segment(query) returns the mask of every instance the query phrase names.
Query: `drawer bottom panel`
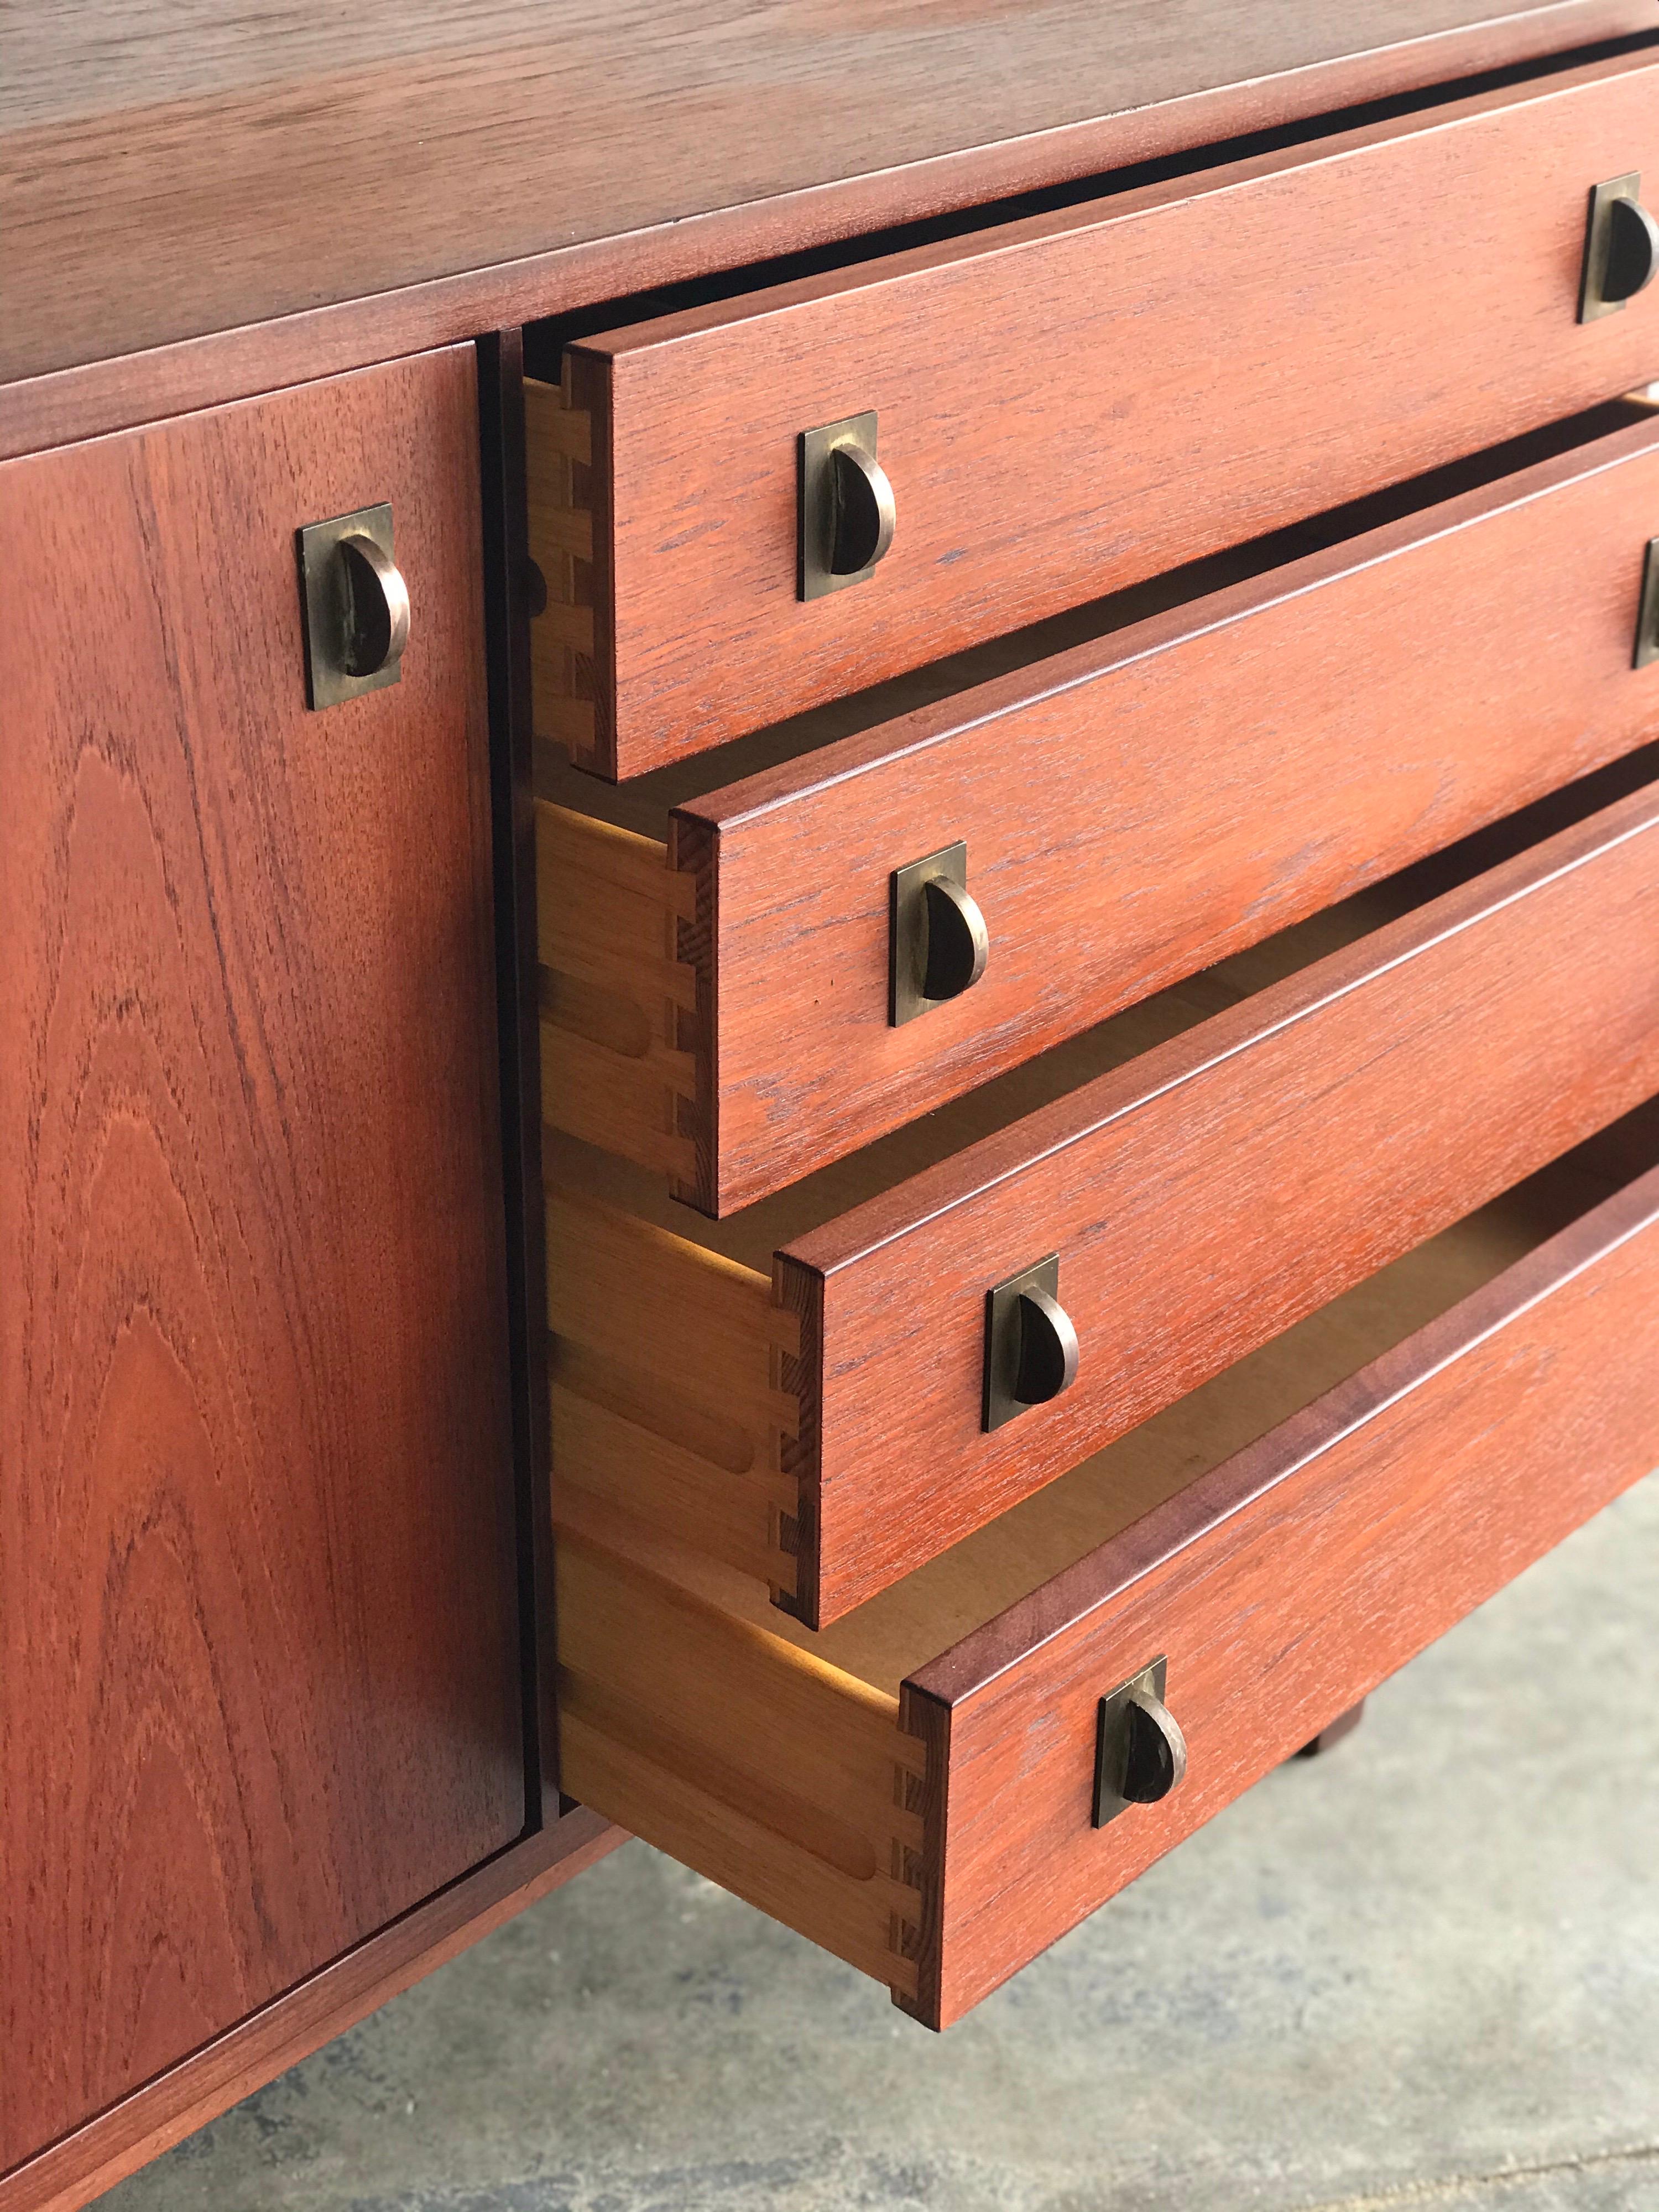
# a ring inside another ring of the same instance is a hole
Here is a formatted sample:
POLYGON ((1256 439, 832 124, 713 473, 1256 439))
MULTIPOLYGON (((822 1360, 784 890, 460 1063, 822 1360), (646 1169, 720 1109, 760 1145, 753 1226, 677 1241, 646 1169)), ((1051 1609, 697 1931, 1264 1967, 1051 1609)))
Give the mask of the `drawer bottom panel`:
POLYGON ((748 1581, 674 1551, 623 1559, 592 1503, 561 1528, 559 1585, 563 1784, 573 1794, 875 1977, 926 2024, 948 2025, 1659 1461, 1659 1120, 1649 1108, 1402 1258, 817 1637, 757 1601, 748 1581), (1092 1825, 1099 1701, 1158 1658, 1167 1662, 1166 1699, 1188 1744, 1186 1775, 1165 1798, 1092 1825))

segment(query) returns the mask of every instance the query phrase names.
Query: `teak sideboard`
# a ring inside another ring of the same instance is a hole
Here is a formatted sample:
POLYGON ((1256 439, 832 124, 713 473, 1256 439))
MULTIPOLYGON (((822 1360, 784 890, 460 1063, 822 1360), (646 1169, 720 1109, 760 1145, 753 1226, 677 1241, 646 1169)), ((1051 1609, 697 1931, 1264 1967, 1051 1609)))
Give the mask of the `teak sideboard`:
POLYGON ((1336 1735, 1376 1685, 1659 1462, 1659 16, 1652 0, 1105 5, 501 7, 373 7, 364 70, 316 15, 41 8, 9 30, 0 150, 0 2212, 73 2209, 620 1842, 639 1834, 859 1967, 924 2026, 944 2028, 1285 1759, 1336 1735))

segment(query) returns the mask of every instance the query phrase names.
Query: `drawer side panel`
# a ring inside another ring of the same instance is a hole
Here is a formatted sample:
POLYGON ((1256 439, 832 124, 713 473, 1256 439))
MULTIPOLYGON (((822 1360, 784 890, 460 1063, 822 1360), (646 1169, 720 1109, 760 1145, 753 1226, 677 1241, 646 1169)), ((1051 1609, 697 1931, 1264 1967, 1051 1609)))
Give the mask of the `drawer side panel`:
POLYGON ((898 1729, 896 1701, 562 1528, 557 1565, 562 1780, 582 1801, 902 1994, 915 1991, 915 1945, 920 1900, 911 1880, 921 1844, 921 1747, 898 1729))

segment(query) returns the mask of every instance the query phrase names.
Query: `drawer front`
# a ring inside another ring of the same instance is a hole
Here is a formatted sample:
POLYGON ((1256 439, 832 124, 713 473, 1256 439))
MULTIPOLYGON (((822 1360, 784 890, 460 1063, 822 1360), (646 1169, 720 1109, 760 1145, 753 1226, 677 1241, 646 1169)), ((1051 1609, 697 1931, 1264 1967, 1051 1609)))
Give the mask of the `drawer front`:
POLYGON ((1651 785, 1175 1036, 781 1247, 768 1275, 614 1208, 591 1187, 551 1192, 547 1220, 554 1451, 567 1516, 591 1502, 767 1585, 811 1626, 826 1626, 1659 1088, 1659 786, 1651 785), (982 1390, 988 1293, 1052 1255, 1059 1299, 1079 1340, 1076 1378, 1060 1395, 986 1430, 982 1390))
MULTIPOLYGON (((1659 414, 1608 439, 803 758, 680 808, 673 836, 681 878, 664 889, 623 994, 640 1020, 667 996, 665 946, 685 955, 677 1003, 689 1011, 678 1076, 678 1192, 714 1214, 747 1205, 1012 1066, 1636 745, 1659 723, 1659 660, 1633 665, 1647 541, 1659 527, 1659 414), (985 974, 968 990, 898 1025, 889 1021, 892 872, 960 841, 989 940, 985 974), (672 898, 684 926, 666 939, 659 907, 672 898)), ((676 1071, 643 1055, 616 1062, 652 1093, 645 1147, 611 1102, 607 1143, 657 1164, 676 1071)), ((544 1095, 553 1118, 580 1109, 555 1059, 544 1095)), ((548 897, 591 906, 585 877, 553 877, 548 897)), ((611 957, 626 940, 610 915, 611 957)))
POLYGON ((915 2010, 936 2027, 959 2015, 1659 1462, 1659 1172, 1650 1173, 1442 1317, 920 1672, 903 1689, 904 1720, 930 1747, 915 2010), (1188 1743, 1186 1778, 1160 1803, 1133 1805, 1101 1830, 1092 1825, 1098 1701, 1158 1656, 1167 1659, 1166 1698, 1188 1743))
POLYGON ((535 626, 537 725, 603 774, 629 776, 1606 398, 1651 374, 1659 294, 1582 325, 1576 320, 1589 191, 1630 170, 1659 179, 1659 63, 1640 57, 1602 63, 1337 137, 585 340, 567 353, 565 386, 531 392, 531 539, 551 602, 535 626), (797 442, 802 433, 870 411, 896 501, 892 548, 865 581, 813 599, 797 597, 797 442), (1285 332, 1297 336, 1297 374, 1283 373, 1285 332))
POLYGON ((830 1620, 1184 1394, 1247 1351, 1637 1103, 1659 1084, 1659 786, 1648 787, 785 1247, 778 1261, 783 1299, 802 1319, 802 1357, 789 1369, 802 1394, 800 1602, 806 1620, 830 1620), (988 1432, 981 1427, 986 1298, 992 1288, 1057 1253, 1058 1295, 1080 1342, 1071 1388, 988 1432))
MULTIPOLYGON (((953 2020, 1659 1460, 1659 1170, 1604 1200, 1617 1147, 1598 1141, 1595 1159, 1570 1158, 1364 1284, 1060 1485, 821 1637, 794 1627, 729 1580, 689 1568, 664 1529, 641 1551, 590 1513, 574 1528, 557 1486, 561 1753, 565 1784, 584 1801, 872 1976, 930 2025, 953 2020), (1164 1698, 1188 1739, 1188 1771, 1167 1797, 1093 1826, 1098 1703, 1162 1658, 1164 1698)), ((1655 1158, 1652 1115, 1632 1138, 1637 1173, 1655 1158)))

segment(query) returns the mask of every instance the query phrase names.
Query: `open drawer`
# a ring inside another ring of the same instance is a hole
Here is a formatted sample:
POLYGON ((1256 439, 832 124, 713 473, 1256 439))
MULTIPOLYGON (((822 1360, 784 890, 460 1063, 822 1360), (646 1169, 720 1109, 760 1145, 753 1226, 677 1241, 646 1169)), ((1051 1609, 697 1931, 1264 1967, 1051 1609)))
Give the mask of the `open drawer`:
POLYGON ((1641 269, 1607 275, 1604 228, 1586 234, 1591 191, 1638 174, 1659 183, 1659 62, 1650 51, 1588 64, 954 238, 581 337, 563 353, 561 381, 530 390, 530 544, 547 590, 533 632, 536 726, 605 776, 630 776, 1610 398, 1654 373, 1659 291, 1597 314, 1641 269), (1285 331, 1297 337, 1297 374, 1285 373, 1285 331))
POLYGON ((835 1620, 1397 1256, 1620 1115, 1659 1086, 1659 784, 1599 801, 1659 767, 1650 750, 1167 992, 725 1224, 687 1215, 639 1171, 589 1146, 549 1141, 548 1251, 553 1444, 562 1515, 573 1523, 590 1503, 638 1532, 739 1569, 812 1626, 835 1620))
POLYGON ((955 2019, 1659 1461, 1659 1170, 1607 1191, 1609 1158, 1659 1153, 1653 1120, 1622 1148, 1613 1131, 1377 1274, 817 1638, 769 1611, 741 1578, 689 1566, 671 1547, 624 1559, 591 1519, 558 1540, 562 1778, 571 1793, 890 1985, 901 2004, 934 2027, 955 2019), (1158 1664, 1158 1697, 1185 1737, 1185 1777, 1142 1763, 1139 1802, 1122 1803, 1124 1690, 1158 1664))
POLYGON ((1588 417, 1605 432, 1541 459, 1482 457, 1495 480, 1449 492, 1469 465, 1414 489, 1419 507, 1291 559, 1257 548, 1261 573, 1213 588, 1220 563, 1091 611, 1105 633, 811 750, 825 715, 735 749, 771 764, 713 790, 703 763, 647 777, 595 819, 593 780, 546 764, 543 780, 570 803, 539 809, 539 936, 546 1039, 542 1100, 550 1124, 666 1176, 677 1194, 716 1216, 752 1202, 1163 988, 1604 763, 1659 729, 1659 596, 1646 550, 1659 526, 1659 412, 1629 404, 1588 417))

